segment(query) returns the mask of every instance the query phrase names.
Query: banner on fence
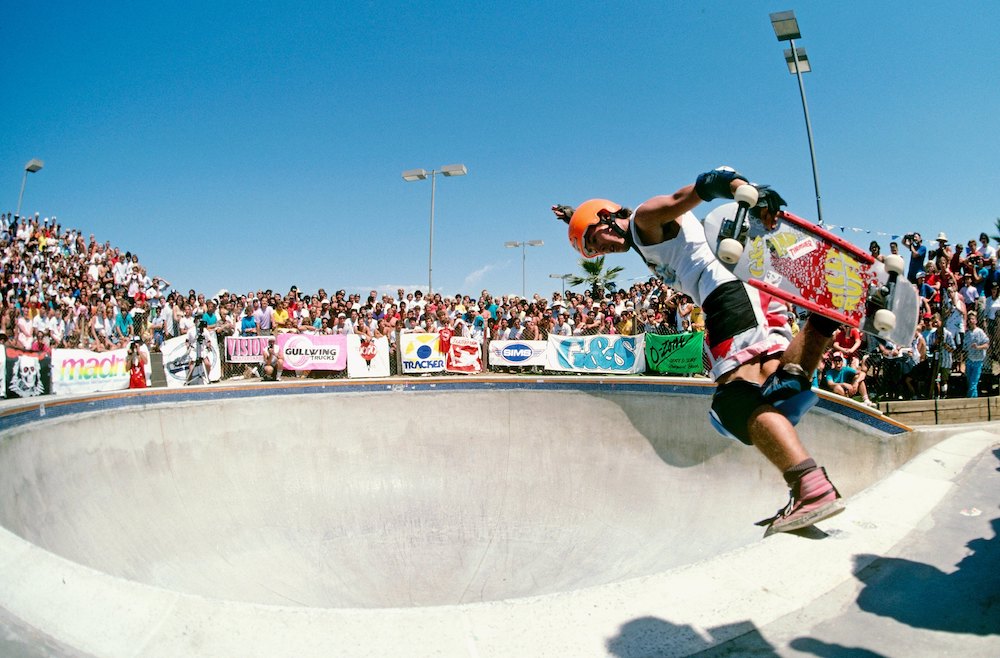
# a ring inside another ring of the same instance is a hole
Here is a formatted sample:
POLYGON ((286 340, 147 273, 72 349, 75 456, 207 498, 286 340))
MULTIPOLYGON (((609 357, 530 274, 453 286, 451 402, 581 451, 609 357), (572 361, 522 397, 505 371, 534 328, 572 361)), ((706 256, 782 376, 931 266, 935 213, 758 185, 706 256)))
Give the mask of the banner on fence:
POLYGON ((645 372, 644 334, 634 336, 602 335, 564 337, 560 336, 549 336, 546 354, 546 369, 561 371, 614 374, 632 374, 645 372))
POLYGON ((263 363, 263 357, 269 345, 275 339, 270 336, 227 336, 224 341, 225 359, 227 363, 263 363))
POLYGON ((51 358, 46 353, 22 350, 17 348, 5 347, 4 352, 4 395, 8 398, 17 397, 21 398, 34 397, 51 393, 51 358))
POLYGON ((441 351, 438 333, 404 333, 399 336, 403 370, 403 374, 418 374, 443 371, 445 367, 445 354, 441 351))
POLYGON ((385 377, 390 376, 390 348, 388 339, 384 337, 362 340, 362 336, 352 334, 347 336, 347 366, 348 376, 352 378, 385 377))
POLYGON ((303 370, 338 371, 347 369, 347 337, 343 335, 319 335, 288 333, 281 333, 276 338, 276 345, 283 358, 284 368, 288 370, 303 370))
MULTIPOLYGON (((52 354, 52 390, 54 394, 76 394, 122 390, 129 388, 130 376, 128 361, 128 348, 123 348, 104 352, 97 352, 81 349, 55 349, 52 354)), ((151 367, 148 359, 145 368, 147 385, 151 375, 151 367)))
POLYGON ((189 383, 196 384, 219 381, 223 375, 217 337, 214 331, 205 330, 197 341, 189 347, 186 335, 169 339, 161 345, 165 377, 168 387, 180 387, 189 383), (198 356, 208 359, 208 372, 205 373, 204 364, 198 362, 198 356))
POLYGON ((483 372, 482 347, 478 340, 452 335, 449 340, 446 356, 446 371, 450 372, 470 374, 483 372))
POLYGON ((701 373, 704 369, 703 362, 703 352, 704 332, 699 332, 673 335, 664 335, 646 334, 646 342, 645 353, 648 367, 658 373, 681 374, 701 373))
POLYGON ((489 343, 489 366, 546 366, 546 353, 547 341, 541 341, 519 340, 521 341, 495 340, 489 343))

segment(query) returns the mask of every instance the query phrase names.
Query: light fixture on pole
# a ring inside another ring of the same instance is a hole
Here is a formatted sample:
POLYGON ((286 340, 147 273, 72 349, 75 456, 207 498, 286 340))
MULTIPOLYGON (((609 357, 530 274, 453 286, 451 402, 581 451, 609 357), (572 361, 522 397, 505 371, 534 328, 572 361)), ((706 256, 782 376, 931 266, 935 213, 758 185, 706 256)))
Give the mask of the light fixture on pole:
POLYGON ((817 208, 817 219, 819 224, 823 223, 818 175, 811 125, 802 77, 802 73, 810 72, 811 68, 804 48, 796 48, 794 40, 802 37, 793 10, 769 14, 777 40, 789 42, 790 48, 783 51, 790 74, 796 75, 799 87, 805 120, 813 174, 817 208))
POLYGON ((28 173, 34 173, 41 170, 44 166, 44 162, 38 159, 33 158, 26 163, 24 170, 21 187, 18 200, 17 209, 15 215, 16 217, 20 217, 20 213, 24 190, 28 173))
POLYGON ((562 279, 562 296, 565 297, 565 287, 567 279, 574 275, 568 273, 566 274, 550 274, 549 277, 553 279, 562 279))
POLYGON ((511 241, 505 242, 504 246, 508 248, 516 248, 520 247, 522 250, 522 297, 526 296, 525 274, 526 252, 526 247, 531 246, 531 247, 542 246, 545 242, 541 240, 530 240, 526 241, 511 241))
POLYGON ((403 181, 412 182, 431 178, 431 199, 429 229, 428 288, 428 296, 433 292, 432 277, 434 225, 436 175, 441 174, 448 177, 457 176, 463 176, 467 174, 467 167, 463 164, 445 165, 438 170, 429 171, 422 169, 405 170, 402 174, 403 181))

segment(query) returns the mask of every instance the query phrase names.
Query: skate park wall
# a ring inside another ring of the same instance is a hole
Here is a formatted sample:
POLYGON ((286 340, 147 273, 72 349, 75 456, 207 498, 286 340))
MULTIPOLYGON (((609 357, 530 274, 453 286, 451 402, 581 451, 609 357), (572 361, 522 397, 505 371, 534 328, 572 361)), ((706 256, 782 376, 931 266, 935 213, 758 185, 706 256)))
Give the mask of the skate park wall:
MULTIPOLYGON (((386 381, 201 387, 4 404, 0 418, 0 565, 39 553, 91 578, 121 584, 122 602, 166 593, 226 606, 358 610, 463 606, 569 592, 662 573, 759 541, 761 530, 752 524, 784 503, 788 495, 779 475, 756 450, 717 435, 706 421, 713 386, 696 380, 663 378, 485 378, 474 381, 444 377, 386 381)), ((884 478, 935 440, 863 407, 825 396, 799 426, 803 441, 847 497, 884 478)), ((90 651, 95 639, 67 636, 29 595, 0 596, 0 607, 51 636, 90 651)), ((35 591, 69 616, 81 614, 25 562, 3 592, 35 591)))

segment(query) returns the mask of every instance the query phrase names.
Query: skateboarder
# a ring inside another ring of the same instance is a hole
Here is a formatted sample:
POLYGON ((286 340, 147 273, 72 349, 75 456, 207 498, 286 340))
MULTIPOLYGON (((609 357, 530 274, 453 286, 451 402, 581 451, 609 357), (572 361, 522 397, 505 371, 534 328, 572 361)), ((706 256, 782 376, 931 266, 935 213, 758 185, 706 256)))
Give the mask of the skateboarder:
MULTIPOLYGON (((732 199, 736 188, 749 181, 735 170, 724 167, 699 175, 695 184, 682 187, 673 194, 656 196, 639 205, 634 212, 610 201, 592 198, 575 209, 558 205, 551 207, 556 217, 569 225, 569 242, 586 258, 635 249, 655 274, 672 287, 691 296, 704 312, 712 364, 712 375, 718 385, 712 402, 712 414, 727 431, 745 444, 754 446, 781 471, 790 489, 790 502, 773 517, 758 523, 769 527, 768 533, 805 528, 844 510, 838 491, 804 448, 791 421, 773 405, 809 390, 812 376, 839 323, 814 314, 794 339, 788 325, 785 304, 741 282, 721 263, 708 243, 701 223, 690 211, 702 202, 720 198, 732 199)), ((758 185, 759 203, 750 211, 768 227, 776 225, 776 214, 785 202, 773 189, 758 185)))

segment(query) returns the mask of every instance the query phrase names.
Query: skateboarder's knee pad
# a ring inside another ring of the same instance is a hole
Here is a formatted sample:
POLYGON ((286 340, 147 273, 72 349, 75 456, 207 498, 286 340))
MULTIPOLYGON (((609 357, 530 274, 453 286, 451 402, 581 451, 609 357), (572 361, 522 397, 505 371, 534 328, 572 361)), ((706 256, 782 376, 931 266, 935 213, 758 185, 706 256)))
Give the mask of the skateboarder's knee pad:
POLYGON ((815 313, 811 313, 808 318, 808 323, 812 326, 822 335, 828 338, 833 336, 836 331, 840 326, 840 322, 815 313))
POLYGON ((741 381, 733 381, 717 387, 711 407, 711 413, 715 420, 731 435, 746 445, 752 445, 749 433, 749 420, 754 411, 765 403, 762 397, 760 385, 751 382, 741 381))

